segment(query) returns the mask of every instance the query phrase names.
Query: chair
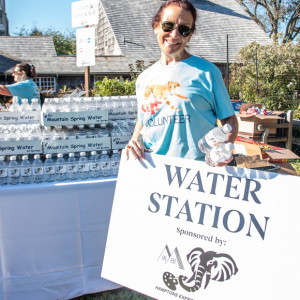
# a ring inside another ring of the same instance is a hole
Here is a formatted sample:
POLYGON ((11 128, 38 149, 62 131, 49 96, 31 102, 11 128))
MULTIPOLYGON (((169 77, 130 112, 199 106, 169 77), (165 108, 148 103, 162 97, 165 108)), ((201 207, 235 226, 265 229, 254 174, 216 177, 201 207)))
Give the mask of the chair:
POLYGON ((292 148, 292 140, 293 118, 293 112, 294 111, 290 110, 287 112, 285 112, 279 115, 279 116, 283 118, 283 119, 278 120, 278 124, 259 124, 258 123, 257 128, 259 131, 263 131, 261 138, 261 142, 267 144, 271 144, 274 142, 285 142, 285 148, 289 149, 290 151, 292 148), (269 137, 270 128, 276 128, 276 136, 274 137, 269 137))

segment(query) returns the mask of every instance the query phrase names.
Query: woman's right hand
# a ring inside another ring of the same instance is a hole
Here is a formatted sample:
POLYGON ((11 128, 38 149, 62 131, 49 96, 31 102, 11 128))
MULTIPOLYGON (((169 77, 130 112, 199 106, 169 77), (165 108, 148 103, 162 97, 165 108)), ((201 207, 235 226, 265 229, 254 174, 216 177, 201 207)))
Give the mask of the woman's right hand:
POLYGON ((136 159, 140 160, 145 158, 145 152, 151 152, 151 150, 146 148, 144 145, 141 134, 138 138, 134 137, 129 141, 125 148, 125 149, 127 160, 131 157, 133 156, 136 159))

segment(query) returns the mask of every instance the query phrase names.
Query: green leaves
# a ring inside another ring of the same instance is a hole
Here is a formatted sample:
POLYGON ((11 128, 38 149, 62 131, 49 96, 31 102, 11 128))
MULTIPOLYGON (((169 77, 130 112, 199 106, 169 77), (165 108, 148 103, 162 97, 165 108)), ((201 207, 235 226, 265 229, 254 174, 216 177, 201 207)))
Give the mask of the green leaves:
POLYGON ((101 81, 95 82, 95 86, 91 93, 94 95, 105 96, 109 96, 130 95, 134 95, 135 93, 135 83, 136 79, 132 80, 126 79, 125 81, 122 77, 120 78, 109 79, 106 77, 101 81))
POLYGON ((27 30, 24 26, 19 30, 21 31, 13 33, 19 36, 52 36, 54 45, 56 50, 57 55, 75 55, 76 53, 76 35, 72 32, 67 31, 67 33, 62 33, 51 28, 50 28, 46 30, 41 30, 36 27, 36 26, 31 29, 32 30, 27 30))
POLYGON ((243 100, 253 103, 261 103, 266 106, 268 110, 279 110, 296 109, 300 101, 300 44, 286 43, 267 45, 259 45, 255 41, 240 50, 237 58, 238 62, 233 64, 231 68, 233 80, 239 85, 243 100))

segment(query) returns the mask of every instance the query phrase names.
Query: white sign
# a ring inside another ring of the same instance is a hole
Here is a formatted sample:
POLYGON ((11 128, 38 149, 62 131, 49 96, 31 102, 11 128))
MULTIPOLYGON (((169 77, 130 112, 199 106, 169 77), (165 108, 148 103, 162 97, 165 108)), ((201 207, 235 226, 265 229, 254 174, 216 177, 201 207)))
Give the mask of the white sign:
POLYGON ((37 111, 26 111, 24 112, 0 112, 0 123, 7 124, 27 124, 40 123, 41 117, 41 112, 37 111))
POLYGON ((29 154, 37 154, 42 153, 42 144, 41 140, 23 140, 19 141, 1 141, 0 148, 0 155, 10 155, 29 154))
POLYGON ((99 16, 98 1, 100 0, 84 0, 86 1, 82 1, 72 2, 72 26, 73 28, 78 27, 89 25, 93 25, 98 24, 99 20, 99 16))
MULTIPOLYGON (((111 138, 109 137, 102 137, 100 138, 87 138, 81 139, 59 140, 54 140, 46 142, 43 145, 43 151, 45 154, 52 153, 67 153, 74 152, 89 151, 110 150, 111 148, 111 138)), ((122 146, 118 149, 123 148, 122 146)))
POLYGON ((108 114, 108 116, 109 120, 113 120, 130 119, 136 119, 137 117, 137 109, 136 107, 134 108, 119 108, 109 109, 108 114))
POLYGON ((300 177, 232 167, 214 168, 208 166, 203 162, 158 155, 146 155, 147 160, 140 162, 134 159, 126 160, 123 152, 118 178, 101 276, 107 279, 157 299, 213 300, 218 299, 248 300, 259 299, 300 299, 300 280, 298 251, 300 246, 299 193, 300 177))
POLYGON ((71 112, 59 112, 43 113, 42 116, 42 123, 44 126, 67 125, 90 124, 98 124, 103 123, 108 121, 108 111, 106 110, 99 110, 97 111, 93 111, 71 112))
POLYGON ((94 26, 89 28, 76 29, 76 47, 77 65, 78 67, 83 66, 91 66, 95 65, 95 30, 94 26))

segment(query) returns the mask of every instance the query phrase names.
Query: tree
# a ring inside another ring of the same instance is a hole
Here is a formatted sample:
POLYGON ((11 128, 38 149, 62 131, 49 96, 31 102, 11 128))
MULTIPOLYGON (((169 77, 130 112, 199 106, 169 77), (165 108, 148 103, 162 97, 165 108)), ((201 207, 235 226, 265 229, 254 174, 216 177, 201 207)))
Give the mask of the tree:
POLYGON ((295 109, 299 104, 300 99, 299 95, 300 87, 300 41, 296 44, 291 42, 278 44, 274 42, 272 45, 260 45, 254 42, 244 47, 240 50, 237 58, 240 63, 235 63, 231 66, 232 78, 240 88, 243 99, 250 103, 263 103, 268 109, 275 110, 280 110, 295 109))
POLYGON ((284 43, 295 40, 298 35, 299 37, 300 29, 300 4, 299 0, 293 1, 295 0, 237 0, 245 10, 253 19, 253 20, 263 28, 265 32, 272 36, 272 35, 277 36, 279 32, 284 31, 282 41, 284 43))
POLYGON ((59 55, 75 55, 76 53, 76 37, 74 33, 68 31, 68 32, 64 34, 58 31, 54 30, 50 28, 46 30, 40 30, 36 27, 34 27, 30 30, 28 30, 23 26, 18 33, 13 33, 19 36, 50 36, 53 38, 53 42, 57 53, 59 55))

